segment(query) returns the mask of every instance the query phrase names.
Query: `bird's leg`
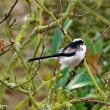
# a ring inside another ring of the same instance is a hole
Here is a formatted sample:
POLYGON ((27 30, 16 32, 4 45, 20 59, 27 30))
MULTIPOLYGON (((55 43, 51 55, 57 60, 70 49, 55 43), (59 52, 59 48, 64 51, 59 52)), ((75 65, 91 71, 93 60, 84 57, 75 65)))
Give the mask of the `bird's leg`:
POLYGON ((70 67, 71 71, 71 72, 65 85, 64 86, 64 87, 68 85, 68 84, 71 80, 76 74, 76 72, 71 68, 73 67, 70 67))
POLYGON ((74 71, 72 67, 70 67, 72 73, 70 75, 72 79, 76 74, 75 70, 77 69, 75 68, 74 67, 74 71))

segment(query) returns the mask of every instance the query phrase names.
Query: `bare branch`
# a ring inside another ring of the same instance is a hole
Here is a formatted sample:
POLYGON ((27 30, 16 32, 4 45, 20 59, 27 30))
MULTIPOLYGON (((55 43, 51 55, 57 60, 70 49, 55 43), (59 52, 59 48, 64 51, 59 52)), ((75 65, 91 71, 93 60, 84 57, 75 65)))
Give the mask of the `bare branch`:
POLYGON ((110 24, 100 35, 97 39, 93 39, 93 40, 89 48, 90 48, 102 37, 110 30, 110 24))
POLYGON ((7 15, 6 13, 5 16, 0 22, 0 24, 6 20, 11 14, 11 13, 16 5, 18 1, 18 0, 15 1, 15 2, 11 7, 7 15))
POLYGON ((5 46, 0 47, 0 50, 4 49, 8 47, 9 47, 9 48, 1 53, 0 52, 0 56, 4 54, 8 51, 10 50, 14 43, 14 42, 10 40, 10 44, 9 44, 5 46))
MULTIPOLYGON (((101 100, 91 99, 91 98, 81 98, 81 99, 79 99, 80 102, 90 102, 90 103, 98 103, 98 104, 106 105, 106 106, 110 106, 110 103, 109 102, 101 101, 101 100)), ((72 102, 72 100, 70 102, 72 102)), ((74 100, 74 99, 73 100, 74 100)), ((74 102, 74 101, 73 101, 74 102)))

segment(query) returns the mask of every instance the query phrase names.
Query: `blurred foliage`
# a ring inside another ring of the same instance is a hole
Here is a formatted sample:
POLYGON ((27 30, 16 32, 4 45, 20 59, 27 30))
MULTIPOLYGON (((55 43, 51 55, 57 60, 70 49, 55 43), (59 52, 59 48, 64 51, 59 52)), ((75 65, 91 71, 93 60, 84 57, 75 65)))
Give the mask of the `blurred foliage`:
MULTIPOLYGON (((101 103, 89 102, 87 101, 83 102, 79 100, 72 103, 70 99, 90 98, 101 101, 110 102, 110 89, 109 85, 110 81, 110 37, 110 30, 103 35, 91 48, 89 48, 93 40, 98 38, 103 31, 110 25, 110 0, 81 0, 76 3, 72 13, 70 13, 64 22, 60 22, 64 29, 72 39, 77 38, 82 38, 85 42, 88 48, 86 58, 90 69, 96 81, 106 95, 106 99, 103 99, 98 90, 95 88, 93 83, 88 75, 86 69, 82 63, 77 69, 76 74, 71 80, 68 85, 64 88, 69 76, 71 73, 71 68, 66 68, 60 71, 60 65, 53 59, 48 59, 32 63, 26 63, 30 57, 38 57, 42 55, 51 55, 58 52, 58 51, 69 43, 69 39, 65 36, 61 30, 58 25, 49 28, 45 28, 45 26, 49 27, 53 21, 55 22, 49 14, 44 10, 33 0, 19 0, 17 4, 12 11, 10 20, 4 22, 0 24, 0 41, 3 41, 4 44, 0 47, 10 45, 10 40, 15 41, 15 45, 8 51, 0 56, 1 60, 0 65, 0 80, 2 80, 6 83, 0 82, 0 107, 7 105, 7 110, 38 110, 37 106, 39 106, 41 110, 110 110, 110 108, 101 103), (15 18, 16 21, 10 28, 8 23, 12 23, 15 18), (44 28, 38 28, 38 27, 42 26, 44 28), (20 83, 20 87, 14 87, 19 85, 20 83), (33 79, 30 78, 34 75, 33 79)), ((57 19, 61 19, 65 12, 71 0, 39 0, 46 8, 54 14, 57 19)), ((5 15, 9 10, 13 4, 15 0, 0 0, 0 21, 5 15)), ((4 48, 0 50, 1 54, 5 49, 4 48)))

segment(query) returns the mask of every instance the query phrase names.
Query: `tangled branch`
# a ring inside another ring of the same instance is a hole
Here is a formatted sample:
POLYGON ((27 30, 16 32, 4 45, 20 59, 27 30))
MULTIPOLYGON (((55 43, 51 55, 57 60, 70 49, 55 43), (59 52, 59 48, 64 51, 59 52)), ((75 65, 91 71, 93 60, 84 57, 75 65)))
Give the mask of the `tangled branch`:
POLYGON ((8 13, 6 15, 5 13, 5 17, 0 21, 0 24, 6 20, 8 19, 12 12, 14 8, 18 2, 18 0, 15 1, 15 2, 11 7, 8 13))

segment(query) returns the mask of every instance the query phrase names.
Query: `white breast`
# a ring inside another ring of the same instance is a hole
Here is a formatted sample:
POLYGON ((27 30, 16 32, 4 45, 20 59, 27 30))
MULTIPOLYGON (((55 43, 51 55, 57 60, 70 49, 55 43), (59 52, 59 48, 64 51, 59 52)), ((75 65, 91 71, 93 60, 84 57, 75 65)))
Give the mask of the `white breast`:
POLYGON ((84 58, 85 57, 86 49, 86 45, 81 45, 80 48, 80 50, 76 51, 75 55, 74 55, 70 57, 60 57, 60 64, 62 65, 75 67, 79 65, 84 58))

